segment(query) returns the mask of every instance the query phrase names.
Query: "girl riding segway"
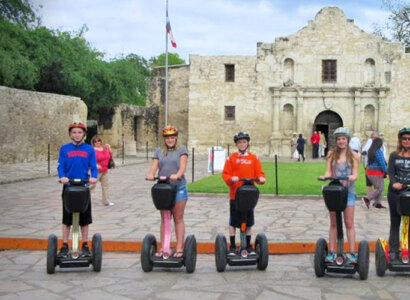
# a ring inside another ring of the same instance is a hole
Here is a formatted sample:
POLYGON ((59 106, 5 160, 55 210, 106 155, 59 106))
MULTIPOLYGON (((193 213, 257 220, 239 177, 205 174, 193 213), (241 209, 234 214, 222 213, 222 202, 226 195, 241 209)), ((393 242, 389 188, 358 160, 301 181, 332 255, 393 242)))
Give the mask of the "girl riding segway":
MULTIPOLYGON (((171 256, 175 258, 181 258, 184 254, 184 238, 185 234, 184 211, 188 198, 185 176, 184 175, 187 165, 188 153, 186 148, 177 144, 178 132, 177 128, 171 126, 167 126, 162 130, 162 135, 164 138, 164 145, 156 150, 152 159, 152 165, 146 177, 149 180, 153 181, 155 178, 155 174, 159 168, 158 176, 163 176, 168 177, 172 185, 176 187, 176 192, 175 205, 171 211, 174 221, 177 242, 175 252, 171 254, 169 249, 160 249, 155 255, 155 257, 167 257, 171 256)), ((161 226, 160 228, 162 245, 164 245, 165 231, 166 230, 165 225, 167 223, 169 211, 161 210, 161 226)))
MULTIPOLYGON (((354 182, 357 180, 359 159, 358 154, 350 149, 349 142, 351 136, 350 132, 347 128, 341 127, 334 130, 334 135, 336 139, 336 146, 328 153, 327 160, 327 167, 325 175, 320 178, 334 177, 347 178, 349 180, 341 180, 340 183, 348 189, 347 206, 343 212, 344 216, 344 220, 346 228, 349 247, 349 252, 346 257, 351 264, 357 264, 357 255, 355 252, 355 239, 354 212, 356 195, 354 182)), ((333 211, 329 211, 330 222, 329 237, 329 252, 325 259, 325 263, 332 263, 335 259, 335 249, 337 234, 336 213, 333 211)))
POLYGON ((398 142, 397 149, 389 156, 388 171, 390 182, 388 189, 388 199, 390 215, 390 226, 389 247, 390 251, 389 256, 389 261, 393 262, 399 259, 401 254, 399 250, 399 236, 401 217, 397 210, 397 205, 400 193, 407 187, 403 184, 405 183, 410 184, 410 127, 407 127, 400 130, 398 134, 398 142))

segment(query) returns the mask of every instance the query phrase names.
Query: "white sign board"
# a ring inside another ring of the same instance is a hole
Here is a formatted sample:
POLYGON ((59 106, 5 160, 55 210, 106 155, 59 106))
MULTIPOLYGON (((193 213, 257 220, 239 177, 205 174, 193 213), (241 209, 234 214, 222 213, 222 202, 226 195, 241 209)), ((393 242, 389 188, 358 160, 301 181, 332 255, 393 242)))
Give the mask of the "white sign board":
POLYGON ((208 148, 208 173, 212 173, 212 166, 214 171, 215 172, 222 172, 223 170, 226 159, 226 150, 222 149, 222 147, 218 146, 214 147, 212 152, 212 148, 208 148))

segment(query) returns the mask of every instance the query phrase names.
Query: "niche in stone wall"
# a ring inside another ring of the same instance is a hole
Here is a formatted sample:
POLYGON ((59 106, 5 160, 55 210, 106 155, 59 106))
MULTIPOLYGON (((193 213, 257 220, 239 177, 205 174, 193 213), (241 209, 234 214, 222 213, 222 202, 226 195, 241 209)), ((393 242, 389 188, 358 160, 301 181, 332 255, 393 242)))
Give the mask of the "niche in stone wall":
POLYGON ((293 105, 289 104, 285 104, 283 108, 282 120, 281 124, 283 132, 286 135, 291 135, 294 130, 294 109, 293 105))
POLYGON ((294 83, 294 61, 290 58, 286 58, 284 62, 284 66, 283 85, 286 86, 292 86, 294 83))
POLYGON ((369 58, 365 61, 364 80, 364 84, 367 85, 374 85, 375 81, 375 62, 373 59, 369 58))
POLYGON ((375 129, 375 110, 374 106, 369 104, 365 106, 364 111, 363 126, 365 131, 374 131, 375 129))

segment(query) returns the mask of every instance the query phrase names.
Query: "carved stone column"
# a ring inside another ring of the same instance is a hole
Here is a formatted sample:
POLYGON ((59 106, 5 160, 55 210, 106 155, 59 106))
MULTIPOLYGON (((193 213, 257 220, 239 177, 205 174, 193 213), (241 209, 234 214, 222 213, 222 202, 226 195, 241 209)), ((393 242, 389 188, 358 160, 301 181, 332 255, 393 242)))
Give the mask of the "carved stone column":
POLYGON ((298 88, 297 98, 297 102, 296 113, 295 115, 297 122, 296 126, 297 124, 296 130, 297 128, 297 133, 299 134, 303 132, 303 107, 304 103, 303 90, 299 89, 298 88))
POLYGON ((354 101, 354 113, 353 126, 353 130, 354 134, 360 134, 361 124, 360 111, 361 113, 361 90, 355 90, 354 101))
POLYGON ((377 129, 379 133, 385 133, 386 119, 386 92, 384 89, 379 91, 378 106, 378 112, 379 110, 377 124, 377 129))
POLYGON ((275 138, 279 138, 280 136, 280 128, 279 124, 280 116, 280 103, 281 93, 279 89, 274 89, 273 94, 272 101, 273 99, 273 111, 272 118, 273 116, 272 123, 273 126, 272 131, 272 137, 275 138))

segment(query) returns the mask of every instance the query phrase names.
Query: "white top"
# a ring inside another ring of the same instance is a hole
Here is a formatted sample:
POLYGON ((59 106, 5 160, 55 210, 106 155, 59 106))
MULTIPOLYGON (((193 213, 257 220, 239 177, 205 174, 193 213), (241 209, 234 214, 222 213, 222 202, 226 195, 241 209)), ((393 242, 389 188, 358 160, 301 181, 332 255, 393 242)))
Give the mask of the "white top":
POLYGON ((357 137, 352 137, 349 143, 349 145, 352 150, 356 150, 356 151, 360 152, 361 144, 360 139, 357 137))

